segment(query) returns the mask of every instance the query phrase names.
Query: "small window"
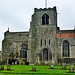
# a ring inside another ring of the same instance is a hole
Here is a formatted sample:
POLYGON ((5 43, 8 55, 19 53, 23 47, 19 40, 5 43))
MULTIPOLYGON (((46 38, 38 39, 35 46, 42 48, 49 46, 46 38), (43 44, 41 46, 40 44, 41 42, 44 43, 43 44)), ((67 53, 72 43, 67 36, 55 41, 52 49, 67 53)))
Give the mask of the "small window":
POLYGON ((50 38, 49 40, 49 46, 50 44, 50 38))
POLYGON ((42 17, 42 25, 49 24, 49 16, 46 14, 45 13, 42 17))
POLYGON ((42 38, 41 40, 41 46, 42 44, 42 38))
POLYGON ((46 44, 46 38, 45 40, 45 46, 46 44))

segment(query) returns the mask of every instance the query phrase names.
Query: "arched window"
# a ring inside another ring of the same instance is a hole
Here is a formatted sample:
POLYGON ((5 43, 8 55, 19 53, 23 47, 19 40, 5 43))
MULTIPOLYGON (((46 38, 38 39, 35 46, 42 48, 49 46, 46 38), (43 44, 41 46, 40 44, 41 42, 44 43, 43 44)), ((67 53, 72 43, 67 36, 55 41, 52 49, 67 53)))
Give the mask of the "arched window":
POLYGON ((42 38, 41 40, 41 47, 42 45, 42 38))
POLYGON ((27 53, 28 45, 25 43, 24 42, 21 46, 20 54, 20 58, 27 58, 27 53))
POLYGON ((69 42, 65 40, 63 43, 63 57, 70 57, 70 51, 69 46, 69 42))
POLYGON ((43 50, 43 60, 48 60, 48 49, 46 48, 44 49, 43 50))
POLYGON ((45 40, 45 46, 46 44, 46 38, 45 40))
POLYGON ((49 46, 50 44, 50 38, 49 40, 49 46))
POLYGON ((46 14, 45 13, 42 17, 42 25, 49 24, 49 16, 46 14))

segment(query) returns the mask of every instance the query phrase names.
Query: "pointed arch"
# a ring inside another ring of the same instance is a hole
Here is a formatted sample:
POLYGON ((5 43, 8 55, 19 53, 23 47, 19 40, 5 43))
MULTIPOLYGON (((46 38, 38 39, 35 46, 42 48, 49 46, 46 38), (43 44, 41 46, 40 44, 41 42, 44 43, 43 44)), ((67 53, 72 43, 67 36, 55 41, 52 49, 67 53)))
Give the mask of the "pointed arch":
POLYGON ((20 58, 27 58, 27 53, 28 45, 26 43, 22 43, 24 44, 21 44, 20 56, 20 58))
POLYGON ((42 17, 42 25, 49 24, 49 16, 46 14, 45 13, 42 17))
POLYGON ((49 46, 50 44, 50 38, 49 40, 49 46))
POLYGON ((70 57, 70 52, 69 43, 66 39, 63 43, 63 55, 62 53, 63 57, 70 57))
POLYGON ((48 60, 48 50, 49 49, 45 48, 43 50, 43 60, 48 60))
POLYGON ((45 40, 45 46, 46 44, 46 38, 45 40))

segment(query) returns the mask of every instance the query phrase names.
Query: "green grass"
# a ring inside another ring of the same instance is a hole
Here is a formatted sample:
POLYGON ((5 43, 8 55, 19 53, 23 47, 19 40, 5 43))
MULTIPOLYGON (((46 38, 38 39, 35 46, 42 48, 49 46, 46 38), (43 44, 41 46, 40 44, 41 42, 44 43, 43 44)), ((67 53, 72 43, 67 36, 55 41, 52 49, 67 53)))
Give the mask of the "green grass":
MULTIPOLYGON (((50 66, 36 66, 36 71, 34 73, 32 70, 33 65, 11 65, 11 70, 9 71, 7 71, 7 66, 5 64, 4 69, 5 70, 1 70, 0 73, 2 75, 32 75, 32 74, 36 75, 40 74, 38 75, 75 75, 75 73, 69 73, 69 66, 66 67, 66 70, 62 70, 62 66, 54 66, 54 69, 50 69, 50 66)), ((75 72, 75 71, 74 70, 74 72, 75 72)))

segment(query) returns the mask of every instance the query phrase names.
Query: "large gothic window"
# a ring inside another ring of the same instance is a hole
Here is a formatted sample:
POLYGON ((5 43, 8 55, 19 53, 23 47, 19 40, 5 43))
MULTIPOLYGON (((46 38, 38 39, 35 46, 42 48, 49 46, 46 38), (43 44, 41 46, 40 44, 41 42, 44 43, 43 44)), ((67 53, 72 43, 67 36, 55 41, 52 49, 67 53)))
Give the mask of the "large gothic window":
POLYGON ((48 60, 48 49, 46 48, 44 49, 43 50, 43 60, 48 60))
POLYGON ((24 42, 21 46, 20 54, 20 58, 27 58, 27 53, 28 45, 25 43, 24 42))
POLYGON ((45 13, 42 17, 42 25, 49 24, 49 16, 46 14, 45 13))
POLYGON ((65 40, 63 43, 63 57, 70 57, 70 51, 69 46, 69 42, 65 40))

